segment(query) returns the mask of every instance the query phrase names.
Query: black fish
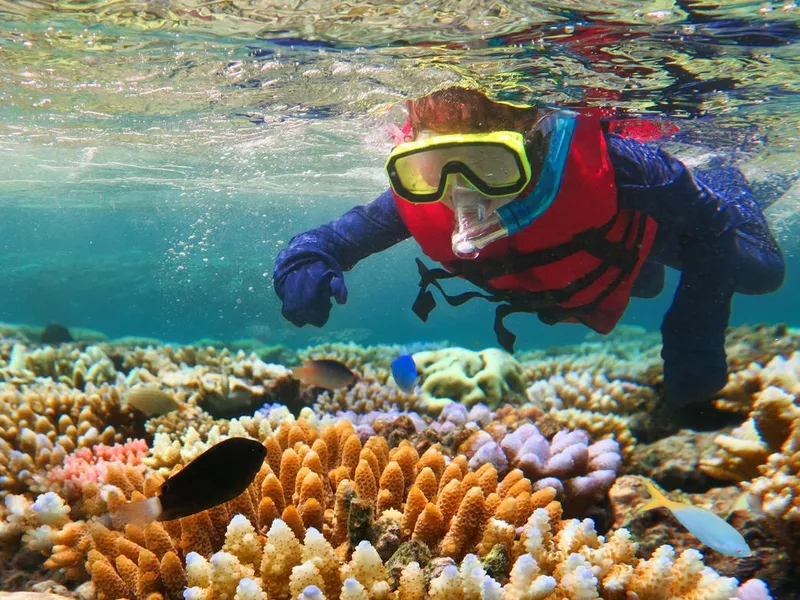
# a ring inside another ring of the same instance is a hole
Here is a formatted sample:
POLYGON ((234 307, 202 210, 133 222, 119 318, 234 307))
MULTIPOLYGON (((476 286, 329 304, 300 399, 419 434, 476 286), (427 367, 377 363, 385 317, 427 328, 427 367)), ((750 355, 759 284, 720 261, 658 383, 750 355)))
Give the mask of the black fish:
POLYGON ((121 527, 128 523, 142 526, 155 520, 166 521, 182 518, 230 501, 244 492, 252 482, 262 465, 266 455, 266 447, 257 441, 241 437, 234 437, 221 441, 207 450, 162 484, 158 495, 147 499, 128 503, 114 510, 111 515, 111 521, 115 527, 121 527))
POLYGON ((40 341, 45 344, 59 344, 72 342, 73 338, 68 329, 63 325, 56 323, 52 323, 44 328, 40 335, 40 341))

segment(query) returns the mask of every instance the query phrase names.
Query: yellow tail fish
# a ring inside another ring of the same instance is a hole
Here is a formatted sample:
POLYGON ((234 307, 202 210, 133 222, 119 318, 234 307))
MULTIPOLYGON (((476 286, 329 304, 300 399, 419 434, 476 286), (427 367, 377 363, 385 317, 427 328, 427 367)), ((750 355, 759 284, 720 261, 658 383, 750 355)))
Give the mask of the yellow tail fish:
POLYGON ((642 478, 651 498, 641 509, 643 511, 661 507, 667 508, 682 525, 703 544, 721 553, 739 558, 751 555, 751 551, 742 535, 728 523, 711 511, 689 504, 668 500, 650 480, 642 478))

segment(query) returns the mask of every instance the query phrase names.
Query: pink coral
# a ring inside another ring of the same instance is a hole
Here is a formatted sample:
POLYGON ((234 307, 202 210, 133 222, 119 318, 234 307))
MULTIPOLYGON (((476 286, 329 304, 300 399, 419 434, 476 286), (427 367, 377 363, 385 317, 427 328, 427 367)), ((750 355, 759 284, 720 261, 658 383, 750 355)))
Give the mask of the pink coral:
POLYGON ((129 439, 123 444, 115 444, 111 446, 100 444, 95 445, 90 448, 80 448, 65 457, 63 466, 52 470, 47 476, 51 484, 59 484, 63 487, 66 494, 73 497, 80 495, 85 484, 91 482, 101 484, 107 483, 107 474, 109 465, 115 465, 120 467, 131 466, 144 473, 146 466, 142 461, 148 450, 148 444, 143 439, 129 439))

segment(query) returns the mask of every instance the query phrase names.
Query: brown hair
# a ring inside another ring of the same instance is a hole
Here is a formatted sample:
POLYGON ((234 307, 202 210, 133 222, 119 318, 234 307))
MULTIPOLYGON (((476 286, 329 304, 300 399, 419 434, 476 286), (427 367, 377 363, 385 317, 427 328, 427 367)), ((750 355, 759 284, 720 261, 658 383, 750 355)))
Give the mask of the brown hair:
POLYGON ((451 87, 434 92, 408 103, 410 123, 415 134, 424 128, 442 134, 457 133, 473 133, 508 130, 526 133, 534 124, 540 115, 536 108, 523 108, 493 101, 480 91, 461 87, 451 87))

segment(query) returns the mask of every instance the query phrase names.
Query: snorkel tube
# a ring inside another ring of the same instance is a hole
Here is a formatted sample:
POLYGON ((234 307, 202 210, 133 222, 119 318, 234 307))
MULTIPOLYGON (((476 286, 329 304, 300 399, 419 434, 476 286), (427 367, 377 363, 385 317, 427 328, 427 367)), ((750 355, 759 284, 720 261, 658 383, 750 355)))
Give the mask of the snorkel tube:
POLYGON ((550 139, 536 185, 528 195, 516 199, 489 214, 487 199, 479 193, 471 189, 454 186, 453 201, 455 216, 455 228, 451 238, 452 251, 458 258, 473 259, 479 255, 480 250, 496 240, 517 233, 529 225, 549 207, 558 193, 576 123, 575 114, 564 111, 556 111, 546 116, 539 124, 541 132, 550 139))

